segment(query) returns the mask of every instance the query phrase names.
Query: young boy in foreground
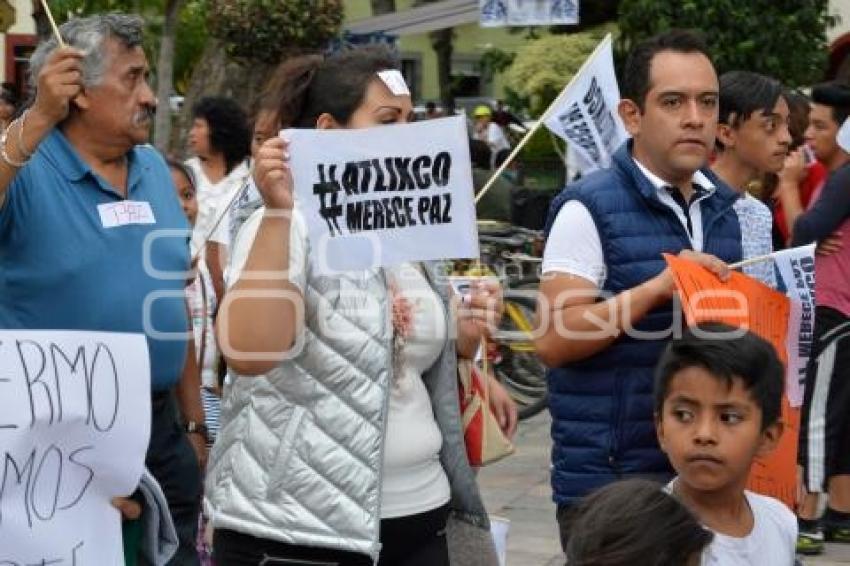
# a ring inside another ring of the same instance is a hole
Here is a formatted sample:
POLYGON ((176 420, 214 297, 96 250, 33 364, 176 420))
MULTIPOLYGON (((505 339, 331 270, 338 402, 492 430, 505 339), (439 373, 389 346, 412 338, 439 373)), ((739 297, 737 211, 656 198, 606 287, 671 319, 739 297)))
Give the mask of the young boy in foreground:
POLYGON ((679 475, 667 487, 716 535, 703 555, 703 564, 723 566, 754 565, 790 566, 794 564, 797 526, 793 513, 779 500, 747 491, 745 487, 753 460, 773 450, 783 430, 779 420, 783 385, 783 367, 771 345, 753 333, 718 323, 704 323, 687 330, 681 338, 672 341, 659 362, 655 385, 655 409, 658 440, 679 475))

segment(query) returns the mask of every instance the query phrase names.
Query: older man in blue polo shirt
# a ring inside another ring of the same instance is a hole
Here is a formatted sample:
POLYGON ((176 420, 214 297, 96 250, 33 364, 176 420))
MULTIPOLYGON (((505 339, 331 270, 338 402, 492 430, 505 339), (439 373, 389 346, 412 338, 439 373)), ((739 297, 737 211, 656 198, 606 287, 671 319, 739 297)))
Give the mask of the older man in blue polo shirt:
POLYGON ((189 264, 188 225, 175 194, 168 169, 157 151, 146 145, 156 100, 147 81, 148 66, 142 46, 142 20, 134 16, 113 14, 73 20, 59 29, 68 47, 58 47, 54 39, 39 46, 30 61, 36 95, 34 105, 14 122, 0 140, 0 328, 93 330, 145 333, 148 339, 152 376, 152 429, 146 464, 163 487, 182 545, 171 564, 198 564, 194 545, 201 487, 198 461, 177 416, 172 392, 176 384, 186 426, 196 431, 203 420, 197 381, 181 380, 187 358, 187 312, 182 293, 189 264))

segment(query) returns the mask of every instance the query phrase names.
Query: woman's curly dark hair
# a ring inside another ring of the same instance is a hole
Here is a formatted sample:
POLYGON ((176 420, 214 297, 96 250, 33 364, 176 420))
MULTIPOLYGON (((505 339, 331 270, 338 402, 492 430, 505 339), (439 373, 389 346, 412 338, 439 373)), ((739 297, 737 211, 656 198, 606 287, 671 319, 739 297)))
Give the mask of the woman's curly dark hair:
POLYGON ((212 150, 223 154, 225 161, 227 174, 250 155, 251 143, 251 131, 247 116, 240 106, 232 99, 224 97, 204 97, 194 105, 192 113, 193 119, 202 118, 207 122, 209 129, 209 143, 212 150))

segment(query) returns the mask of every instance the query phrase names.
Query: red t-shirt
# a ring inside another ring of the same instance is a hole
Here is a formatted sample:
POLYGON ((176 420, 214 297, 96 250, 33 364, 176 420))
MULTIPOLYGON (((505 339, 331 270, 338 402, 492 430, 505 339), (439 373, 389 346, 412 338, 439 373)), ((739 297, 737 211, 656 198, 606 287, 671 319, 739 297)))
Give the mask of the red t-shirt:
MULTIPOLYGON (((808 167, 806 176, 799 186, 801 202, 803 209, 807 209, 815 194, 823 185, 826 179, 828 173, 826 167, 817 160, 808 167)), ((780 200, 776 199, 773 206, 774 221, 777 228, 782 236, 783 242, 787 244, 790 238, 790 232, 786 222, 784 210, 780 200)))

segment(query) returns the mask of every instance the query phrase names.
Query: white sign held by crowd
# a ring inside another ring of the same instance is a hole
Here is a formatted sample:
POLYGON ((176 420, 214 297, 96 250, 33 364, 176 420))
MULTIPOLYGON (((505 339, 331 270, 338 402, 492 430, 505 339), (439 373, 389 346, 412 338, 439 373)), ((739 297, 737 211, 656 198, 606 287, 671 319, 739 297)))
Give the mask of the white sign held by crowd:
POLYGON ((627 139, 627 133, 617 112, 620 95, 613 64, 612 39, 610 33, 603 40, 573 79, 560 94, 544 123, 555 134, 564 139, 575 152, 579 168, 584 175, 596 169, 610 167, 612 153, 627 139))
POLYGON ((848 117, 843 123, 839 129, 836 136, 836 142, 842 150, 846 152, 850 152, 850 117, 848 117))
POLYGON ((466 128, 463 117, 458 116, 402 125, 346 130, 287 130, 280 134, 290 141, 291 165, 295 184, 296 204, 306 220, 313 264, 319 273, 356 271, 397 264, 408 261, 478 257, 478 244, 470 159, 466 128))
POLYGON ((777 252, 773 256, 774 260, 785 286, 790 302, 789 322, 786 345, 788 362, 786 380, 786 388, 791 406, 796 407, 802 406, 806 371, 812 348, 815 316, 815 243, 777 252))
POLYGON ((0 489, 0 566, 20 566, 53 564, 118 566, 124 564, 120 513, 110 503, 111 498, 130 495, 136 488, 143 470, 150 429, 150 377, 147 345, 143 335, 62 331, 0 331, 0 489))
POLYGON ((579 19, 579 0, 479 0, 480 24, 483 27, 554 25, 570 25, 577 24, 579 19))

